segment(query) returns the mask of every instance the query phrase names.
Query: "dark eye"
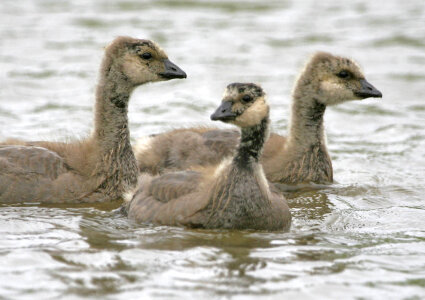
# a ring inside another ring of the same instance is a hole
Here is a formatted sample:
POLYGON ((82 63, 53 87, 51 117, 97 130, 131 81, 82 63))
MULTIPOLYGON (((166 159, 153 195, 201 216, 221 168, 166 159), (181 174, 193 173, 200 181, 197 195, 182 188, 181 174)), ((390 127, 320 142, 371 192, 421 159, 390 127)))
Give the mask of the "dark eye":
POLYGON ((344 70, 340 71, 340 72, 336 74, 339 78, 346 79, 350 78, 351 77, 351 73, 345 70, 344 70))
POLYGON ((242 101, 246 103, 250 102, 254 99, 249 95, 245 95, 242 97, 242 101))
POLYGON ((140 57, 146 60, 148 60, 152 58, 152 54, 150 52, 146 52, 142 54, 141 53, 140 57))

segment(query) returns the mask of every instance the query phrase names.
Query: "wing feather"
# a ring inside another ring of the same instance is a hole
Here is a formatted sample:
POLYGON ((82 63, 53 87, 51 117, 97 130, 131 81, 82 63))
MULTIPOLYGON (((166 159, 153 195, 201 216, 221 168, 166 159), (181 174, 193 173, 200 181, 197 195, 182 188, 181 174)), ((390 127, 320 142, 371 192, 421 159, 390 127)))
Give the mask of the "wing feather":
POLYGON ((49 186, 61 175, 70 171, 63 159, 53 152, 44 148, 31 146, 0 146, 0 202, 5 203, 13 203, 33 200, 38 201, 41 196, 47 192, 48 189, 43 187, 49 186))
POLYGON ((166 203, 172 200, 195 191, 199 184, 201 177, 200 172, 190 171, 182 171, 180 172, 170 173, 162 175, 153 179, 152 180, 149 186, 149 194, 162 203, 166 203))

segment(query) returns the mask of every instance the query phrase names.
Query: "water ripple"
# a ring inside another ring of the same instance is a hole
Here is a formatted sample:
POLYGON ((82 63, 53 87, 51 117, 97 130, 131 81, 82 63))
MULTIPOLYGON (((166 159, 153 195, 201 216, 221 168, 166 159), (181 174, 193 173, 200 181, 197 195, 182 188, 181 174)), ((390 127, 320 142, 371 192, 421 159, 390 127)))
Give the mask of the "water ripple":
POLYGON ((143 135, 195 124, 219 126, 208 119, 221 99, 224 87, 232 81, 252 81, 262 84, 267 92, 271 106, 273 129, 285 135, 289 123, 291 91, 295 79, 306 58, 318 49, 355 58, 362 67, 367 79, 384 93, 383 100, 372 99, 343 104, 327 109, 325 117, 329 150, 333 162, 335 183, 327 186, 301 188, 285 193, 293 215, 291 232, 214 231, 192 230, 163 226, 140 226, 113 212, 121 203, 80 206, 0 206, 0 296, 6 299, 56 299, 60 298, 151 299, 285 299, 423 299, 425 263, 424 194, 423 178, 425 173, 424 114, 424 33, 425 9, 422 1, 377 1, 353 0, 350 4, 332 1, 237 1, 171 0, 65 1, 43 0, 25 1, 2 0, 0 24, 1 48, 0 112, 1 136, 29 140, 50 138, 62 141, 66 136, 85 137, 92 127, 95 83, 104 48, 113 37, 123 35, 154 39, 166 50, 170 58, 188 73, 188 79, 141 86, 133 94, 129 109, 129 118, 133 141, 143 135))

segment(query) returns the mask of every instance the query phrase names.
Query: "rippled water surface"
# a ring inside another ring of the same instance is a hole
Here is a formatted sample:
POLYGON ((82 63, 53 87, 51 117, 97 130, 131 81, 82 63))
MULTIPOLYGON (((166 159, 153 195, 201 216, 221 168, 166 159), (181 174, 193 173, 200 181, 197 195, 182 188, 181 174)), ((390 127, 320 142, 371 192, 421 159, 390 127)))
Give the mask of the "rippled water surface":
POLYGON ((362 66, 369 81, 384 93, 383 99, 369 99, 328 108, 325 116, 329 148, 333 160, 336 183, 325 189, 298 191, 287 196, 294 216, 290 233, 240 232, 189 230, 171 227, 141 227, 114 213, 119 203, 94 207, 0 206, 0 299, 71 299, 80 298, 115 299, 188 299, 192 298, 249 299, 423 299, 425 295, 425 207, 424 203, 425 143, 425 1, 369 1, 365 0, 339 1, 142 1, 128 0, 108 1, 2 0, 0 4, 0 139, 7 138, 65 140, 70 137, 84 137, 91 130, 94 87, 104 46, 118 34, 155 39, 168 53, 171 59, 188 73, 188 79, 147 85, 135 90, 130 107, 132 139, 176 127, 209 124, 209 115, 215 108, 227 83, 238 81, 251 81, 261 83, 269 95, 274 130, 282 133, 287 129, 290 93, 295 76, 308 56, 316 50, 324 50, 355 58, 362 66))

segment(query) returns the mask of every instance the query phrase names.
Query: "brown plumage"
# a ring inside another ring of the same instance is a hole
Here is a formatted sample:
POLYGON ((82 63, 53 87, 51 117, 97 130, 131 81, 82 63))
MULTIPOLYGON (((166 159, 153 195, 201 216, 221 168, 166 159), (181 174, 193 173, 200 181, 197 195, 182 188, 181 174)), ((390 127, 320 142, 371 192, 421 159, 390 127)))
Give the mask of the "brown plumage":
POLYGON ((247 229, 266 230, 289 230, 291 218, 288 206, 283 196, 270 188, 259 161, 264 143, 268 139, 269 116, 269 108, 263 91, 259 85, 235 83, 228 86, 222 104, 210 118, 234 124, 241 128, 241 140, 233 158, 225 159, 218 165, 184 171, 168 173, 154 177, 143 173, 139 179, 140 184, 138 190, 133 198, 125 207, 129 217, 139 222, 167 225, 178 225, 197 228, 247 229))
MULTIPOLYGON (((323 122, 323 118, 326 106, 338 104, 346 101, 371 97, 382 97, 381 93, 365 80, 364 76, 358 65, 352 60, 327 53, 319 52, 311 58, 298 78, 293 92, 292 113, 288 138, 273 133, 265 145, 261 161, 268 179, 272 182, 286 184, 315 183, 324 184, 333 182, 332 164, 327 150, 323 122)), ((140 171, 155 174, 186 169, 196 165, 205 166, 219 162, 224 156, 232 155, 238 143, 239 132, 231 130, 223 130, 212 128, 190 128, 175 130, 140 140, 134 148, 140 171)))
POLYGON ((11 140, 1 143, 0 150, 0 203, 38 202, 45 203, 70 203, 107 201, 117 199, 136 186, 138 173, 136 160, 130 144, 130 140, 127 114, 130 95, 135 87, 144 83, 186 77, 185 73, 169 61, 163 50, 153 42, 127 37, 118 37, 107 47, 100 71, 100 79, 96 93, 95 118, 95 127, 91 136, 83 140, 70 143, 54 142, 28 142, 11 140))

